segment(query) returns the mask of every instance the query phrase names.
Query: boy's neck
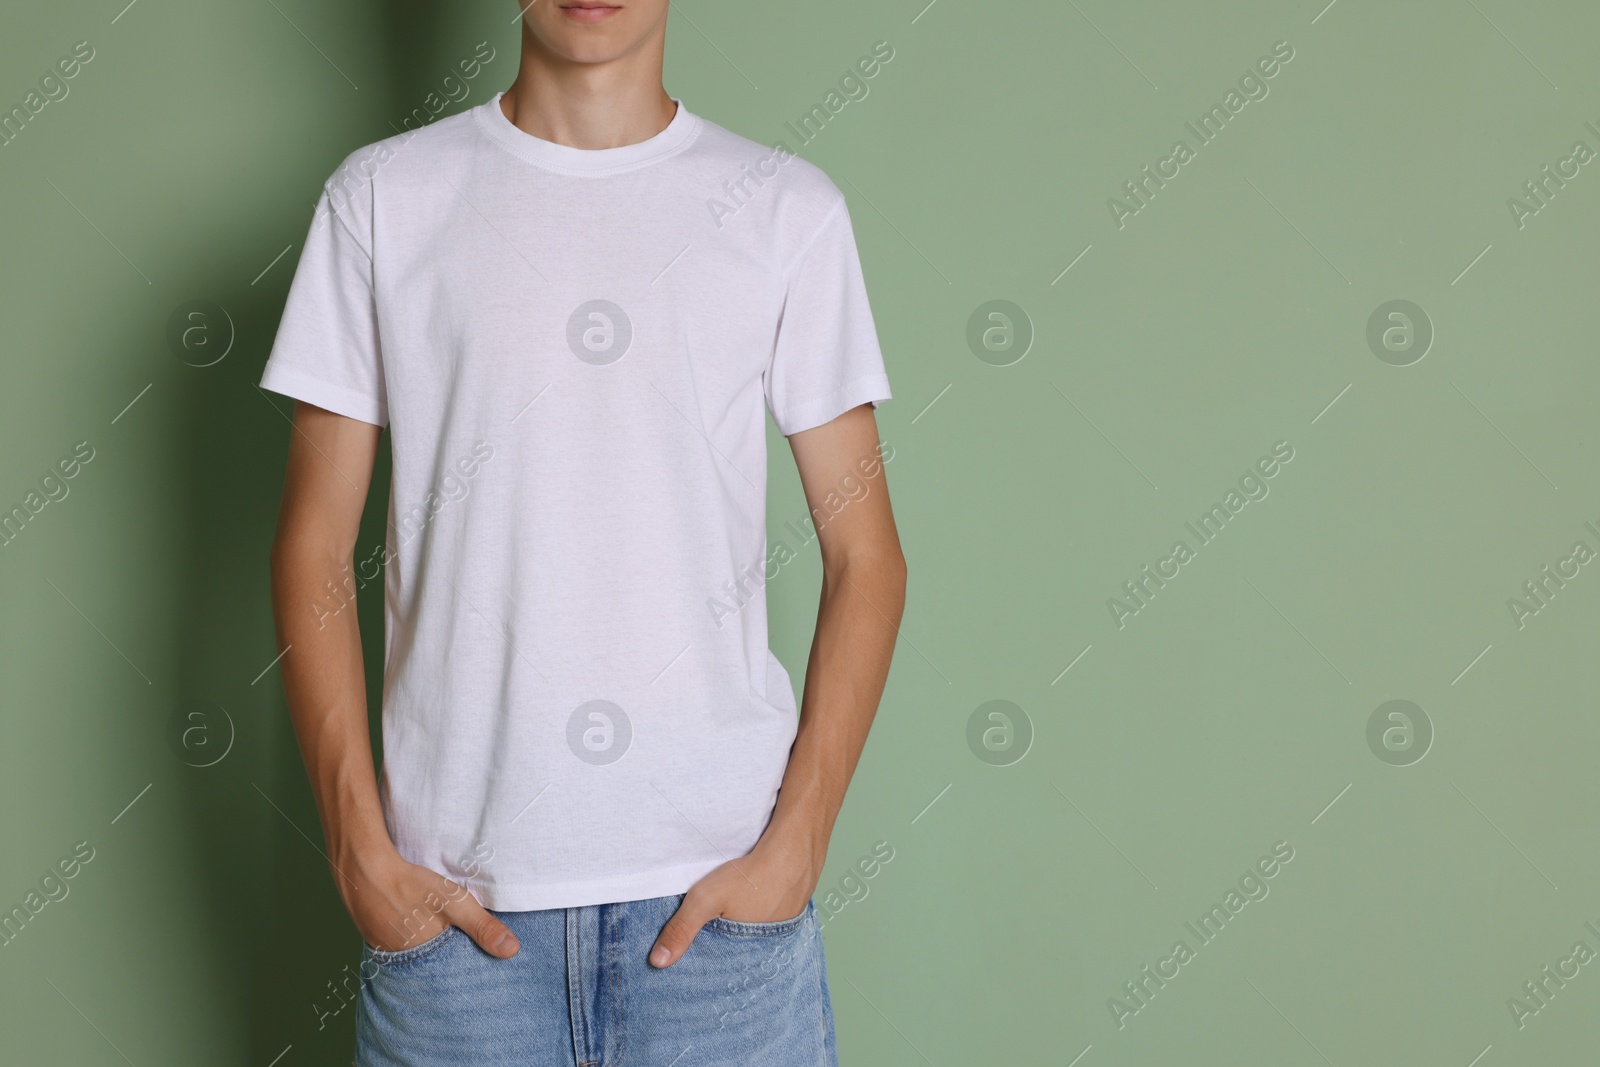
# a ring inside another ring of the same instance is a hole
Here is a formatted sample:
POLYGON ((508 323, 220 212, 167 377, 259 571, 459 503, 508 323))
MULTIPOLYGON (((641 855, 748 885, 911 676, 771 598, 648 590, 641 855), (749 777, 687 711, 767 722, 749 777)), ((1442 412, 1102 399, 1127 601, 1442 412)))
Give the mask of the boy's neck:
POLYGON ((504 115, 519 129, 543 140, 579 149, 615 148, 647 140, 664 130, 676 114, 676 105, 662 84, 662 51, 659 42, 651 42, 609 62, 594 64, 574 63, 545 51, 531 33, 524 32, 520 71, 499 102, 504 115))

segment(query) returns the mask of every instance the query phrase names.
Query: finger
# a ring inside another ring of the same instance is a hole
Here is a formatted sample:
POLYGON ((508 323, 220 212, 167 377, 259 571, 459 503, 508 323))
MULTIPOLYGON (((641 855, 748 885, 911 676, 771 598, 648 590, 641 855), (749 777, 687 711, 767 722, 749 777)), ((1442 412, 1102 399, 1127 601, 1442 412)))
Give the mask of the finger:
POLYGON ((487 952, 498 958, 509 958, 518 952, 521 944, 508 926, 479 904, 463 887, 457 898, 445 910, 445 917, 452 924, 466 932, 471 939, 487 952))
POLYGON ((720 912, 720 905, 690 893, 686 895, 679 907, 664 926, 649 956, 649 963, 658 968, 665 968, 681 958, 706 922, 720 912))

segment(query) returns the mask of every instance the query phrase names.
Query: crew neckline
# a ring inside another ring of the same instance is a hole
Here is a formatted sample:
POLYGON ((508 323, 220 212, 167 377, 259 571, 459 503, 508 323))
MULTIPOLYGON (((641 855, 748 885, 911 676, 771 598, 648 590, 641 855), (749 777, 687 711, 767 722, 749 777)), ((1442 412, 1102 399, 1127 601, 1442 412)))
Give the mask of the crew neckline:
POLYGON ((499 144, 520 159, 542 168, 566 174, 601 175, 633 170, 668 157, 687 147, 699 133, 701 120, 686 108, 680 98, 670 97, 676 105, 674 116, 658 134, 639 142, 605 149, 582 149, 545 140, 518 128, 506 117, 501 107, 502 90, 475 110, 475 117, 480 128, 499 144))

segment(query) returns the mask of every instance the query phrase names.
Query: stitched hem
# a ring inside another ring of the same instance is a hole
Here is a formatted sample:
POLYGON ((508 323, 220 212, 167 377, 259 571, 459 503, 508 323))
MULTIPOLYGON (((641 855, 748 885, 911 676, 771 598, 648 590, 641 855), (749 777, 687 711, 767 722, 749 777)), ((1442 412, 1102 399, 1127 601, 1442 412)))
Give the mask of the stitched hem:
POLYGON ((878 371, 852 380, 825 396, 789 406, 783 412, 773 411, 774 422, 785 437, 825 424, 847 411, 864 403, 871 402, 875 407, 892 398, 887 375, 878 371))
POLYGON ((719 857, 693 863, 618 876, 613 878, 553 883, 527 883, 493 884, 450 876, 470 890, 486 909, 499 912, 544 910, 640 900, 684 894, 695 882, 723 863, 719 857))
POLYGON ((367 394, 325 381, 315 374, 279 360, 269 360, 260 383, 262 388, 287 396, 362 422, 382 426, 388 423, 387 406, 380 400, 367 394))

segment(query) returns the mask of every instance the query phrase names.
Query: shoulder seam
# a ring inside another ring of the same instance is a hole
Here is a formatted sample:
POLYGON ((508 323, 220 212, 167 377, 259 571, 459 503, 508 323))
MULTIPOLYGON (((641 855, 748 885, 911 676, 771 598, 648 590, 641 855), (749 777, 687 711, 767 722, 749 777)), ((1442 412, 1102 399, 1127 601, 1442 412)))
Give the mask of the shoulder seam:
POLYGON ((373 262, 371 253, 364 246, 352 227, 346 222, 341 212, 333 206, 333 199, 329 193, 329 182, 324 182, 324 195, 328 196, 329 204, 329 214, 333 215, 339 224, 345 231, 370 264, 373 262))
POLYGON ((841 191, 838 200, 823 218, 812 235, 805 244, 792 259, 782 274, 786 286, 792 279, 793 274, 809 252, 811 248, 833 220, 846 206, 846 200, 841 191))

